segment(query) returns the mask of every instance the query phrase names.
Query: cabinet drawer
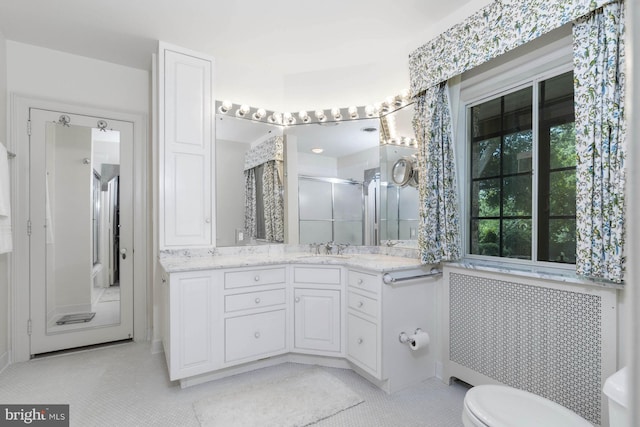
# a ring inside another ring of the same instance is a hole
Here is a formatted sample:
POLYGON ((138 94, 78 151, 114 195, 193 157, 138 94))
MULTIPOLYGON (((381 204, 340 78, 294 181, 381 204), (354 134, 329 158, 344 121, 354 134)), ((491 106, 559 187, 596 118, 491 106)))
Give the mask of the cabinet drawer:
POLYGON ((353 309, 370 316, 377 318, 378 312, 378 300, 356 293, 352 291, 348 291, 348 304, 349 308, 353 309))
POLYGON ((277 289, 273 290, 270 290, 231 295, 225 296, 225 311, 227 313, 236 311, 266 307, 283 304, 286 302, 286 296, 285 289, 277 289))
POLYGON ((378 375, 377 324, 363 319, 350 313, 348 316, 348 341, 347 346, 349 359, 358 365, 376 375, 378 375))
POLYGON ((276 268, 229 271, 225 272, 224 277, 224 285, 225 289, 229 289, 252 286, 272 284, 284 283, 286 276, 284 267, 280 267, 276 268))
POLYGON ((322 284, 341 285, 341 268, 338 267, 334 268, 325 268, 303 267, 294 267, 294 283, 317 284, 322 284))
POLYGON ((355 271, 349 271, 348 283, 351 287, 378 294, 381 284, 381 280, 378 276, 370 274, 363 273, 355 271))
POLYGON ((285 309, 269 312, 225 319, 225 362, 229 362, 244 359, 265 357, 286 350, 286 320, 285 309))

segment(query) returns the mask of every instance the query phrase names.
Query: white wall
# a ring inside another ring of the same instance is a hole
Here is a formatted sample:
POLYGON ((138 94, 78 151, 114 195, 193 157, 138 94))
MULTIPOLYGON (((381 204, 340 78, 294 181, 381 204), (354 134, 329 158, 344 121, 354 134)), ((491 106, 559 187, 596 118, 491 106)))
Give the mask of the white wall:
POLYGON ((9 93, 15 93, 70 103, 124 111, 148 114, 150 101, 149 82, 150 76, 148 71, 136 69, 106 62, 12 41, 7 41, 7 89, 9 93))
POLYGON ((282 74, 254 64, 240 64, 224 58, 215 57, 214 84, 214 95, 217 100, 228 100, 240 104, 247 104, 256 108, 263 108, 275 111, 281 111, 285 110, 283 78, 282 74))
MULTIPOLYGON (((8 323, 9 317, 8 268, 9 258, 9 254, 1 254, 0 257, 0 372, 5 367, 8 362, 9 336, 9 327, 8 323)), ((2 33, 0 33, 0 142, 7 144, 7 107, 7 83, 6 74, 7 70, 6 41, 2 33)))
POLYGON ((216 246, 236 246, 235 235, 235 229, 244 229, 244 208, 245 200, 244 163, 245 153, 250 149, 250 144, 242 143, 236 141, 216 140, 217 159, 221 153, 225 153, 216 164, 216 222, 218 226, 216 232, 216 246))
POLYGON ((284 76, 284 99, 287 110, 293 112, 301 110, 329 109, 333 107, 347 107, 352 105, 361 106, 384 101, 387 97, 397 95, 404 89, 408 89, 409 85, 408 59, 405 54, 387 61, 343 68, 336 68, 298 74, 292 74, 284 76))

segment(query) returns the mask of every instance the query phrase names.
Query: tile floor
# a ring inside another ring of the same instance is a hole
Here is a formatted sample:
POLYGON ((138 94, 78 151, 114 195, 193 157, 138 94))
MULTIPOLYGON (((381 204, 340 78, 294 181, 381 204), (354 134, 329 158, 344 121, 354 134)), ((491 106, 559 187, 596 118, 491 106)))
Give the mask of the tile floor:
MULTIPOLYGON (((71 426, 199 426, 192 407, 193 403, 222 388, 250 383, 281 375, 288 375, 308 367, 299 364, 287 363, 183 389, 177 383, 169 381, 163 354, 150 354, 149 343, 126 343, 113 346, 41 358, 11 365, 0 374, 0 404, 48 404, 61 403, 70 404, 71 426)), ((408 389, 388 395, 352 371, 343 369, 324 368, 362 396, 365 402, 319 422, 314 426, 325 427, 335 426, 356 427, 454 427, 462 426, 461 418, 462 402, 467 388, 460 384, 448 386, 434 378, 408 389)), ((260 421, 256 418, 256 426, 260 426, 260 421)))

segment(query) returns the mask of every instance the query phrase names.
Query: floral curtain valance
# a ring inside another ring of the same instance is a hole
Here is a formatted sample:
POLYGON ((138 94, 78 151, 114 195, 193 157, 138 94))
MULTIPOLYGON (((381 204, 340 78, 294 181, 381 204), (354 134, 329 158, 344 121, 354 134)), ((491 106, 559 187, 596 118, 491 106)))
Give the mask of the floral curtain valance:
POLYGON ((409 59, 411 93, 415 95, 442 82, 484 63, 593 11, 614 0, 497 0, 416 50, 410 54, 409 59))
POLYGON ((274 136, 254 147, 247 152, 245 156, 244 171, 248 170, 272 160, 283 161, 284 159, 284 140, 282 136, 274 136))

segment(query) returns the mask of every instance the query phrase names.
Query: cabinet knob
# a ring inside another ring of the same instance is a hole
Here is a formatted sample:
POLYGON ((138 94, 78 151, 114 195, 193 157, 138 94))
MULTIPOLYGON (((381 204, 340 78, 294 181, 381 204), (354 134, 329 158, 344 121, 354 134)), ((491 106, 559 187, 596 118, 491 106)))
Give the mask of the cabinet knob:
POLYGON ((363 284, 363 279, 362 278, 358 279, 358 282, 356 282, 360 285, 363 284))
POLYGON ((358 344, 362 344, 363 342, 363 338, 358 338, 357 342, 358 344))
POLYGON ((205 221, 205 223, 209 224, 211 222, 210 218, 206 218, 205 221))
POLYGON ((261 276, 257 275, 254 277, 254 281, 258 282, 259 280, 260 282, 260 277, 261 276))
POLYGON ((260 298, 255 298, 255 303, 258 304, 261 302, 260 298))
POLYGON ((261 332, 257 331, 254 333, 254 337, 257 339, 261 338, 260 337, 260 333, 261 332))
POLYGON ((300 297, 295 297, 295 302, 298 303, 300 302, 300 297))
POLYGON ((359 301, 358 303, 358 307, 360 308, 363 307, 364 303, 363 301, 359 301))

